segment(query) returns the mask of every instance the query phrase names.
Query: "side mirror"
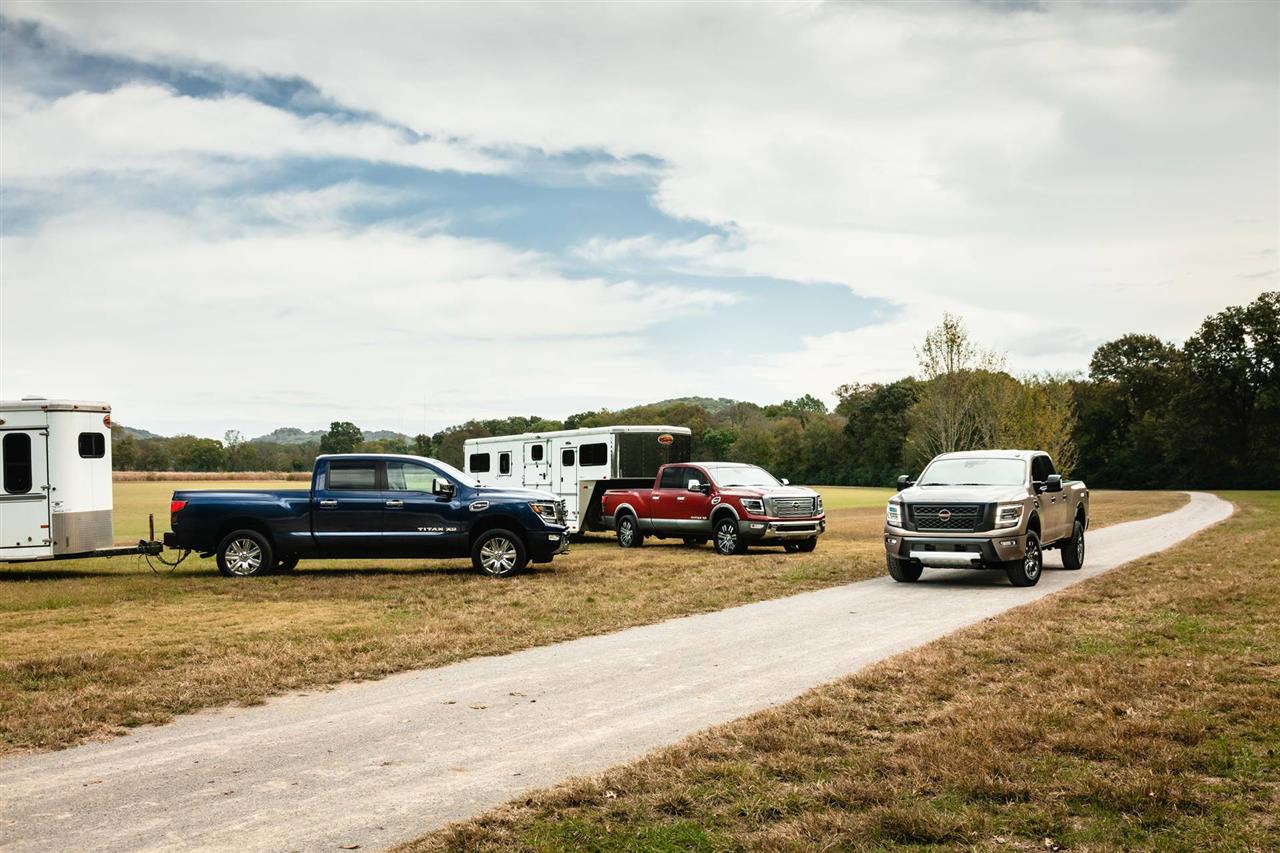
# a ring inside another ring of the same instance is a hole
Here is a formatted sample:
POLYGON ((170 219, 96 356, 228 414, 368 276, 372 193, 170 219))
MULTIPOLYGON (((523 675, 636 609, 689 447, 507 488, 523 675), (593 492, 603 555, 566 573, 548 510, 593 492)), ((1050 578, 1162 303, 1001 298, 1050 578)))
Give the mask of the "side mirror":
POLYGON ((897 479, 896 484, 897 490, 901 491, 909 487, 913 484, 907 475, 900 475, 897 479))
POLYGON ((433 478, 431 491, 434 495, 446 498, 451 498, 455 494, 456 488, 454 484, 448 480, 439 478, 433 478))
POLYGON ((1063 488, 1061 475, 1057 474, 1052 474, 1047 477, 1043 489, 1046 492, 1061 492, 1063 488))
POLYGON ((789 479, 785 478, 781 478, 780 483, 785 486, 790 485, 790 483, 789 479))

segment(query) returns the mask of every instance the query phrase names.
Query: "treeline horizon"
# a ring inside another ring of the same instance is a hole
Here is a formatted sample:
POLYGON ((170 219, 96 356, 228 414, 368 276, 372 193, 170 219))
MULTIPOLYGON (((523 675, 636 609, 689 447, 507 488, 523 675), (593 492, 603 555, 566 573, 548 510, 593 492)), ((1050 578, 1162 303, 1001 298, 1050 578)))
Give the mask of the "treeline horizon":
POLYGON ((890 486, 899 474, 915 474, 937 453, 958 450, 1011 448, 1048 450, 1066 474, 1104 488, 1280 488, 1280 292, 1271 290, 1245 306, 1234 306, 1211 316, 1182 345, 1142 333, 1126 334, 1095 349, 1086 376, 1055 374, 1012 376, 999 352, 973 340, 959 317, 947 316, 916 348, 919 372, 890 383, 852 383, 836 388, 834 410, 811 394, 771 405, 712 398, 684 398, 614 410, 586 411, 560 420, 529 416, 471 420, 428 435, 367 439, 359 426, 336 421, 320 440, 293 444, 244 439, 231 430, 223 441, 187 436, 140 438, 113 429, 113 462, 118 471, 306 471, 322 452, 392 452, 430 456, 462 468, 463 444, 469 438, 611 425, 661 424, 691 429, 693 459, 741 461, 759 465, 791 481, 828 485, 890 486))

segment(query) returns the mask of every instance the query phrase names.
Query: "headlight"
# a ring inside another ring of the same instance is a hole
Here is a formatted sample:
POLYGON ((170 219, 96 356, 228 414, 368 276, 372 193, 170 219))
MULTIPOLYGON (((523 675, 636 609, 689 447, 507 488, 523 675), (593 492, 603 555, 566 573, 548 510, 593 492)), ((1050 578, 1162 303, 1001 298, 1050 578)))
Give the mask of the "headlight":
POLYGON ((533 502, 528 505, 544 522, 551 524, 555 524, 559 523, 556 504, 553 502, 533 502))
POLYGON ((822 514, 824 510, 822 497, 819 495, 816 500, 816 510, 817 514, 822 514))
POLYGON ((892 501, 887 504, 886 515, 886 519, 887 523, 894 526, 901 527, 903 520, 903 514, 902 503, 892 501))
POLYGON ((1023 503, 998 504, 995 522, 995 527, 1000 528, 1012 527, 1017 526, 1021 519, 1023 511, 1023 503))
POLYGON ((757 515, 764 515, 765 513, 763 500, 756 498, 743 498, 740 502, 743 509, 750 514, 757 515))

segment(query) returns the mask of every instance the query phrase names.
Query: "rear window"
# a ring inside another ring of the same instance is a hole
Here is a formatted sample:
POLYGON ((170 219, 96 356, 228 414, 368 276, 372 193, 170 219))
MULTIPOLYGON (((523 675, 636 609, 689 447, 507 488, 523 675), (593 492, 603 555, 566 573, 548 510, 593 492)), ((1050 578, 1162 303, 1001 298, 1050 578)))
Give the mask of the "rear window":
POLYGON ((21 494, 30 493, 32 486, 32 463, 30 434, 22 433, 9 433, 4 438, 0 448, 3 452, 3 483, 5 492, 11 494, 21 494))
POLYGON ((105 454, 105 438, 102 433, 92 432, 79 433, 78 442, 79 455, 83 458, 103 458, 105 454))
POLYGON ((580 466, 589 466, 604 465, 607 463, 608 453, 607 444, 603 443, 583 444, 579 449, 580 461, 580 466))
POLYGON ((485 453, 470 454, 468 465, 469 471, 473 473, 485 473, 490 471, 490 454, 485 453))
POLYGON ((341 465, 331 464, 328 474, 328 489, 333 490, 374 490, 378 489, 376 463, 346 463, 341 465))

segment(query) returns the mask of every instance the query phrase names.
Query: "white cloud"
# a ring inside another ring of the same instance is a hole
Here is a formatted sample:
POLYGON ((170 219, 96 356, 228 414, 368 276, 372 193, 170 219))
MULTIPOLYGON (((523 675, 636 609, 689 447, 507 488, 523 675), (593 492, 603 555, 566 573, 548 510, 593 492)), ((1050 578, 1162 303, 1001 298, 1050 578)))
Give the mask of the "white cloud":
POLYGON ((107 92, 78 92, 48 101, 15 90, 6 90, 2 110, 4 153, 0 171, 6 184, 55 179, 78 173, 119 172, 173 176, 200 175, 208 168, 219 174, 221 165, 209 161, 266 160, 288 156, 349 158, 436 170, 500 172, 508 165, 468 146, 431 139, 417 140, 402 131, 374 123, 340 120, 321 114, 301 117, 242 96, 207 98, 186 97, 155 85, 129 85, 107 92))
MULTIPOLYGON (((67 98, 18 118, 18 172, 37 176, 106 162, 146 169, 150 159, 343 151, 393 162, 462 162, 453 168, 501 169, 474 152, 515 146, 565 152, 600 149, 618 159, 616 169, 647 169, 636 155, 657 158, 655 204, 673 217, 722 226, 729 235, 681 243, 640 234, 624 241, 590 240, 577 247, 576 256, 622 270, 645 268, 845 283, 860 295, 889 300, 900 309, 871 328, 804 339, 753 374, 704 376, 703 381, 756 399, 828 390, 840 381, 899 375, 913 366, 911 346, 944 309, 960 313, 1018 369, 1083 368, 1094 343, 1136 329, 1181 338, 1211 311, 1246 301, 1266 287, 1256 253, 1276 248, 1280 222, 1280 121, 1276 50, 1280 20, 1273 5, 1219 2, 1160 8, 1061 3, 1018 13, 976 4, 698 4, 512 6, 495 16, 464 5, 377 6, 253 4, 226 14, 201 5, 51 5, 14 2, 8 14, 44 21, 83 46, 168 62, 221 64, 243 71, 304 78, 335 99, 449 143, 423 149, 386 129, 302 120, 234 99, 202 104, 147 88, 67 98), (95 107, 119 118, 100 128, 95 107), (75 143, 60 137, 67 126, 84 135, 75 143)), ((656 397, 691 379, 680 371, 644 368, 656 397)), ((618 366, 604 351, 581 349, 565 358, 604 359, 597 376, 618 366)), ((15 159, 6 120, 5 180, 15 159)), ((528 324, 558 322, 535 311, 528 324)))

